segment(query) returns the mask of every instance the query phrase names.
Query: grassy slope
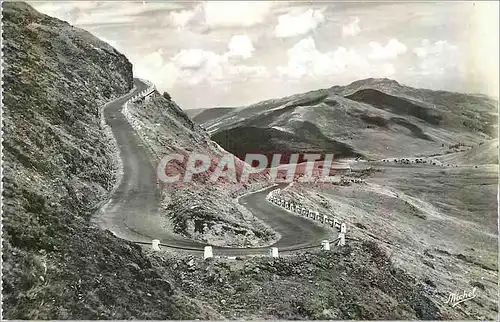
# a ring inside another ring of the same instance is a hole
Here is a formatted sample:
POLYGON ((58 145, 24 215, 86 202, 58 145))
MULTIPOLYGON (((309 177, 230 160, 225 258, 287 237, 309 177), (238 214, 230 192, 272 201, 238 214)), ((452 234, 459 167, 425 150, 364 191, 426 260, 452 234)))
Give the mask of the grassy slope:
POLYGON ((497 319, 498 263, 497 205, 496 198, 498 186, 497 166, 444 168, 426 165, 416 166, 371 163, 372 168, 379 169, 366 178, 368 185, 333 186, 295 185, 289 194, 302 196, 302 203, 312 202, 321 212, 332 213, 348 222, 349 235, 364 239, 368 238, 377 242, 390 253, 392 261, 409 273, 430 286, 433 301, 452 318, 473 319, 480 318, 493 320, 497 319), (478 298, 464 303, 454 310, 444 303, 451 292, 460 292, 477 287, 478 298))
POLYGON ((487 141, 483 142, 479 145, 473 147, 467 150, 456 153, 452 153, 438 157, 438 160, 445 163, 462 164, 470 165, 487 164, 498 164, 499 152, 498 150, 499 146, 499 140, 497 139, 487 141))

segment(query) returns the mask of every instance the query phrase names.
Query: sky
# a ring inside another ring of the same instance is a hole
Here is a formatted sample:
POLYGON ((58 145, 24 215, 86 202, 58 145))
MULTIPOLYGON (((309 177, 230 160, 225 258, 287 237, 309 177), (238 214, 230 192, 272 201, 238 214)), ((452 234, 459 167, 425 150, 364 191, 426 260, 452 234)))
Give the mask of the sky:
POLYGON ((55 2, 28 2, 38 11, 58 18, 89 31, 127 56, 134 66, 134 75, 152 81, 160 92, 167 91, 183 109, 231 106, 245 106, 260 101, 338 85, 346 85, 353 81, 371 77, 385 77, 413 87, 477 93, 498 97, 499 43, 498 2, 327 2, 250 1, 160 2, 121 2, 59 1, 55 2))

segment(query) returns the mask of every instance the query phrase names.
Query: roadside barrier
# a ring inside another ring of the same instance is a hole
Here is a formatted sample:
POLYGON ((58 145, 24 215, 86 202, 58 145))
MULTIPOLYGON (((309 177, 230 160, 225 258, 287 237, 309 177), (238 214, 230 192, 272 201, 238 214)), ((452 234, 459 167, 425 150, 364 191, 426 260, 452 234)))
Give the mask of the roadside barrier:
MULTIPOLYGON (((279 198, 279 194, 281 191, 279 188, 272 191, 266 196, 266 200, 271 203, 277 206, 281 207, 294 213, 314 220, 326 225, 336 228, 339 232, 339 236, 337 244, 339 246, 345 246, 345 237, 347 230, 346 224, 342 222, 338 219, 330 215, 321 214, 317 211, 311 209, 307 209, 303 206, 295 201, 291 200, 292 201, 279 198)), ((323 250, 330 249, 330 246, 322 243, 323 250)))
POLYGON ((333 240, 323 240, 320 245, 311 245, 296 247, 288 247, 282 250, 277 247, 270 247, 268 248, 264 247, 252 248, 256 253, 243 254, 238 256, 230 255, 232 256, 214 255, 214 251, 221 250, 221 249, 238 251, 237 249, 225 247, 220 247, 208 245, 200 248, 170 245, 161 243, 156 239, 151 242, 135 242, 133 243, 144 245, 152 245, 152 250, 161 252, 162 248, 169 249, 175 249, 199 253, 203 253, 203 259, 214 258, 218 258, 235 259, 242 256, 269 256, 275 258, 279 258, 281 253, 287 253, 318 248, 323 251, 330 251, 332 245, 339 246, 344 246, 346 238, 344 233, 339 233, 339 237, 333 240))
POLYGON ((129 102, 135 102, 142 98, 146 97, 152 93, 156 90, 155 85, 150 82, 150 81, 142 79, 139 78, 139 80, 149 86, 144 90, 130 98, 125 104, 125 105, 129 102))
MULTIPOLYGON (((336 228, 339 232, 338 237, 333 240, 322 240, 320 245, 310 245, 298 247, 288 247, 280 251, 278 247, 271 247, 267 248, 263 247, 255 248, 255 254, 247 254, 250 255, 261 255, 266 256, 266 248, 267 250, 267 256, 278 258, 280 253, 290 252, 311 249, 319 247, 322 251, 330 251, 332 245, 337 246, 345 246, 346 242, 347 224, 330 215, 321 214, 317 211, 311 209, 307 209, 298 203, 277 197, 281 189, 277 189, 272 191, 266 196, 266 200, 274 204, 287 210, 336 228)), ((161 244, 159 240, 155 239, 151 243, 143 242, 135 242, 139 244, 151 244, 153 250, 157 251, 161 250, 160 246, 176 249, 191 251, 202 252, 204 259, 212 258, 214 257, 219 258, 223 257, 229 259, 236 259, 236 256, 214 256, 214 249, 227 249, 229 248, 209 245, 205 246, 202 248, 186 247, 163 244, 161 244)))
POLYGON ((213 253, 212 246, 205 246, 204 251, 204 259, 213 257, 213 253))
MULTIPOLYGON (((333 216, 325 214, 321 214, 317 211, 311 209, 307 209, 302 205, 295 201, 291 201, 279 198, 278 196, 281 190, 279 189, 275 189, 269 193, 266 197, 267 201, 277 206, 281 207, 294 213, 320 222, 329 226, 333 228, 334 227, 338 229, 342 234, 341 226, 346 224, 340 222, 340 220, 333 216)), ((343 233, 346 233, 346 229, 344 229, 343 233)))
POLYGON ((152 249, 156 251, 158 251, 161 249, 159 248, 160 240, 156 239, 155 239, 153 240, 152 241, 152 249))

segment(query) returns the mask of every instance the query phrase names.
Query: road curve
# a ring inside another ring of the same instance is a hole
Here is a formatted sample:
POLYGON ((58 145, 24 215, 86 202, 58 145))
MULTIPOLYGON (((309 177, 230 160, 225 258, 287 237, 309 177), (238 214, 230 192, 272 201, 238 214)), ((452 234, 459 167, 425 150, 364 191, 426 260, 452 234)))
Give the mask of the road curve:
MULTIPOLYGON (((166 227, 162 224, 165 220, 159 210, 161 202, 161 192, 157 186, 156 175, 152 157, 142 141, 121 111, 124 103, 133 96, 146 89, 148 85, 134 78, 136 90, 109 103, 104 108, 104 116, 113 133, 118 145, 123 166, 123 174, 120 182, 110 199, 96 214, 92 220, 102 228, 110 230, 118 237, 135 242, 150 243, 152 239, 159 239, 162 244, 174 248, 186 248, 192 251, 202 251, 207 244, 192 240, 169 232, 166 227)), ((264 221, 283 237, 272 246, 278 247, 282 250, 290 250, 295 248, 319 245, 322 240, 328 237, 329 231, 308 219, 290 213, 264 200, 267 194, 277 187, 270 187, 264 190, 241 197, 239 202, 256 216, 264 221)), ((221 254, 234 256, 241 255, 262 254, 268 251, 269 247, 249 248, 233 248, 213 246, 215 255, 221 254)))

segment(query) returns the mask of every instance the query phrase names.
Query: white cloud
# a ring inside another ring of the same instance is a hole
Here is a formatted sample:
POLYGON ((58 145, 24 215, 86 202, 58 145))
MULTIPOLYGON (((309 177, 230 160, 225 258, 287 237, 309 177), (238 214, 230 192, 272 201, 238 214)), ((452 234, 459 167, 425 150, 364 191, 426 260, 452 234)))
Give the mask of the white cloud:
POLYGON ((365 57, 359 54, 353 49, 347 49, 343 47, 338 47, 331 55, 339 70, 344 71, 351 68, 355 70, 361 68, 368 68, 369 64, 365 57))
POLYGON ((340 46, 333 50, 325 52, 321 52, 317 49, 313 37, 307 37, 297 43, 287 51, 288 59, 287 65, 283 66, 278 66, 276 70, 279 76, 288 79, 299 79, 306 78, 320 80, 352 80, 369 77, 389 77, 397 74, 397 69, 395 65, 391 63, 381 63, 377 55, 375 60, 364 50, 360 51, 352 48, 348 48, 340 46))
POLYGON ((232 83, 244 82, 250 79, 266 78, 269 77, 267 70, 264 66, 257 66, 245 65, 233 63, 222 57, 223 56, 214 55, 210 55, 210 59, 205 62, 199 69, 184 69, 179 66, 175 65, 175 61, 170 63, 170 68, 174 70, 177 77, 171 81, 174 83, 182 85, 196 85, 206 83, 215 85, 234 84, 232 83))
POLYGON ((110 40, 102 36, 95 33, 94 32, 94 36, 95 36, 101 40, 108 44, 114 48, 118 50, 121 50, 121 46, 116 41, 110 40))
POLYGON ((371 52, 369 57, 370 59, 379 60, 393 59, 398 57, 400 55, 406 53, 407 47, 402 43, 395 38, 389 40, 387 44, 383 46, 377 42, 370 42, 369 45, 371 49, 371 52))
POLYGON ((312 37, 308 37, 298 42, 291 48, 287 52, 288 58, 288 62, 287 66, 277 66, 278 75, 293 78, 301 78, 305 76, 315 78, 329 76, 333 76, 348 70, 363 70, 368 64, 364 58, 353 50, 340 47, 333 51, 323 53, 317 50, 315 43, 312 37))
POLYGON ((396 70, 394 65, 389 63, 385 64, 383 64, 381 70, 381 76, 389 77, 394 75, 395 73, 396 75, 396 70))
MULTIPOLYGON (((322 11, 322 7, 330 7, 328 3, 254 2, 149 2, 139 2, 49 1, 29 3, 37 10, 84 27, 115 47, 126 54, 143 77, 165 84, 207 83, 195 88, 203 88, 202 98, 209 96, 207 88, 218 91, 217 86, 210 86, 207 82, 224 82, 241 80, 247 77, 259 77, 269 74, 263 66, 251 66, 265 64, 277 77, 277 69, 283 77, 295 77, 298 91, 305 88, 310 77, 318 79, 315 86, 342 83, 346 78, 355 79, 385 74, 404 82, 410 79, 422 80, 422 86, 433 84, 437 87, 461 89, 470 85, 470 90, 498 87, 498 40, 498 8, 498 4, 458 5, 450 7, 451 14, 445 16, 431 4, 389 4, 382 6, 335 5, 335 9, 322 11), (290 36, 300 34, 298 39, 279 41, 275 36, 290 36), (312 36, 317 44, 312 39, 291 48, 298 40, 312 36), (384 18, 375 13, 381 8, 391 14, 384 18), (405 27, 410 18, 413 32, 408 33, 405 27), (241 35, 230 40, 232 34, 247 34, 251 40, 241 35), (189 29, 177 33, 172 26, 189 29), (200 48, 192 51, 182 51, 181 48, 200 48), (380 37, 389 34, 387 39, 365 37, 380 37), (331 39, 337 33, 340 39, 331 39), (164 48, 164 53, 155 50, 164 48), (290 49, 286 58, 285 49, 290 49), (466 35, 477 35, 472 39, 466 35), (271 38, 264 34, 271 32, 271 38), (461 24, 456 21, 468 21, 461 24)), ((272 84, 281 91, 289 84, 279 78, 275 81, 270 79, 257 85, 240 86, 252 92, 265 89, 269 94, 272 84)), ((241 94, 233 89, 229 95, 240 98, 241 94)), ((260 93, 253 93, 256 101, 262 97, 260 93)))
POLYGON ((206 1, 187 10, 174 11, 169 14, 169 21, 176 27, 181 28, 195 26, 199 25, 213 28, 216 27, 248 27, 263 23, 270 13, 275 3, 267 1, 258 2, 238 1, 206 1))
POLYGON ((235 26, 244 26, 246 27, 255 25, 263 22, 270 12, 270 11, 273 6, 273 2, 259 2, 237 1, 233 1, 229 2, 225 1, 207 1, 205 4, 205 20, 208 26, 220 26, 226 27, 235 26))
POLYGON ((254 49, 251 41, 246 35, 236 35, 231 38, 228 45, 228 50, 221 54, 201 49, 183 49, 173 56, 164 60, 163 53, 160 51, 148 55, 135 64, 135 73, 140 76, 143 75, 151 80, 160 88, 165 89, 170 88, 175 85, 187 85, 192 86, 202 84, 206 84, 221 85, 242 82, 252 79, 257 79, 266 78, 270 76, 266 67, 259 65, 244 65, 229 59, 233 57, 250 58, 254 49))
POLYGON ((29 2, 30 5, 38 11, 45 14, 62 19, 71 18, 72 14, 71 13, 87 11, 91 11, 98 8, 97 3, 84 1, 82 2, 29 2))
POLYGON ((361 29, 360 28, 359 22, 360 24, 360 19, 357 17, 355 17, 352 21, 347 24, 342 26, 342 34, 343 38, 345 38, 349 36, 353 36, 358 35, 361 29))
POLYGON ((241 57, 245 59, 250 58, 255 50, 251 40, 247 35, 233 35, 228 44, 228 50, 227 55, 231 57, 236 56, 241 57))
POLYGON ((317 28, 325 19, 322 9, 317 9, 315 10, 310 8, 306 10, 293 10, 286 14, 280 15, 278 18, 278 23, 275 28, 275 33, 276 37, 283 38, 292 37, 306 34, 311 31, 317 28))
POLYGON ((424 39, 421 43, 421 46, 414 48, 413 52, 420 58, 425 58, 428 56, 437 56, 445 54, 450 52, 454 52, 459 49, 455 45, 450 44, 446 41, 441 40, 437 41, 433 44, 430 43, 428 39, 424 39))
POLYGON ((48 15, 67 21, 74 25, 83 26, 89 26, 101 24, 107 24, 112 23, 117 24, 140 23, 148 20, 141 16, 143 13, 154 10, 168 10, 180 8, 178 4, 167 2, 150 2, 146 4, 139 2, 105 2, 83 1, 76 1, 70 2, 63 1, 59 2, 29 2, 37 10, 48 15))
POLYGON ((225 58, 223 58, 213 52, 200 49, 183 49, 171 59, 176 66, 181 69, 191 69, 195 70, 200 69, 204 65, 210 63, 218 63, 225 58))
POLYGON ((195 20, 196 15, 200 12, 198 8, 202 8, 200 7, 196 7, 195 9, 191 10, 187 10, 173 11, 169 13, 169 18, 172 25, 179 28, 182 28, 188 25, 190 22, 195 20))
POLYGON ((418 72, 425 75, 435 74, 442 75, 448 70, 455 69, 462 69, 464 68, 460 65, 458 47, 445 41, 441 40, 431 43, 428 39, 424 39, 419 47, 416 47, 412 50, 419 59, 418 68, 418 72))

